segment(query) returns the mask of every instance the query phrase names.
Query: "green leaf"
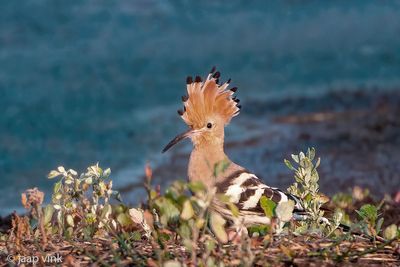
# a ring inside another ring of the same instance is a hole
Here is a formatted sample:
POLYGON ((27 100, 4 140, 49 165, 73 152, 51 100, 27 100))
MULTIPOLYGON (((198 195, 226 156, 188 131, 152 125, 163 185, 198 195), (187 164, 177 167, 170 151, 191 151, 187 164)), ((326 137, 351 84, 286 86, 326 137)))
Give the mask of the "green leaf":
POLYGON ((88 170, 87 175, 95 175, 97 177, 101 176, 102 170, 98 165, 98 162, 97 164, 89 167, 86 169, 88 170))
POLYGON ((158 194, 155 190, 151 190, 150 193, 150 198, 151 200, 156 198, 158 194))
POLYGON ((93 226, 87 226, 83 228, 84 239, 87 240, 92 240, 92 236, 93 236, 95 230, 93 226))
POLYGON ((336 193, 332 198, 333 203, 334 203, 338 206, 343 209, 348 207, 352 204, 353 200, 352 195, 345 193, 339 192, 341 193, 336 193))
POLYGON ((122 199, 121 194, 117 191, 112 191, 113 196, 114 196, 117 201, 122 202, 122 199))
POLYGON ((66 238, 67 239, 71 239, 73 235, 73 229, 72 227, 68 227, 65 232, 64 234, 66 238))
POLYGON ((214 177, 216 177, 220 174, 224 172, 229 166, 230 165, 230 161, 226 159, 225 159, 221 161, 219 161, 219 162, 215 164, 214 169, 214 177))
POLYGON ((203 227, 205 223, 205 219, 201 218, 198 218, 195 222, 195 226, 199 229, 203 228, 203 227))
POLYGON ((226 222, 224 218, 218 213, 214 212, 211 212, 210 221, 211 228, 213 232, 216 236, 219 241, 223 243, 227 243, 228 241, 228 236, 226 232, 224 227, 226 222))
POLYGON ((169 241, 171 239, 170 235, 164 232, 160 232, 159 235, 160 240, 163 242, 169 241))
POLYGON ((71 169, 68 170, 68 171, 71 175, 76 176, 77 174, 77 172, 75 170, 71 169))
POLYGON ((313 197, 311 193, 308 193, 304 198, 305 201, 310 202, 313 200, 313 197))
POLYGON ((398 227, 394 224, 389 225, 384 231, 384 233, 383 235, 385 239, 390 240, 396 238, 398 234, 398 227))
POLYGON ((268 218, 272 218, 275 214, 276 203, 273 201, 269 199, 265 196, 262 196, 260 199, 260 204, 265 214, 268 218))
POLYGON ((208 252, 210 252, 214 250, 216 246, 216 243, 213 241, 215 240, 209 239, 205 241, 205 246, 208 252))
POLYGON ((370 222, 370 223, 374 223, 376 220, 378 215, 378 211, 376 207, 370 204, 366 204, 362 206, 359 211, 355 211, 358 213, 360 217, 370 222))
POLYGON ((182 220, 187 220, 191 219, 194 215, 194 211, 190 200, 186 200, 183 204, 183 206, 182 211, 180 216, 182 220))
POLYGON ((290 221, 293 215, 294 205, 295 205, 294 201, 290 200, 286 201, 288 202, 282 202, 278 204, 275 210, 275 212, 279 220, 283 222, 287 222, 290 221))
POLYGON ((141 233, 138 231, 134 231, 131 235, 133 241, 140 241, 142 237, 141 233))
POLYGON ((238 217, 240 213, 238 207, 234 204, 232 202, 228 202, 228 206, 231 212, 234 217, 238 217))
POLYGON ((258 233, 260 237, 261 236, 264 236, 270 232, 270 226, 268 225, 253 225, 255 226, 250 226, 248 229, 250 236, 253 236, 254 233, 258 233))
POLYGON ((284 162, 287 167, 291 170, 295 170, 295 169, 289 160, 285 159, 284 158, 284 162))
POLYGON ((117 216, 117 220, 121 225, 121 226, 125 227, 131 225, 133 222, 130 217, 130 216, 125 213, 121 213, 117 216))
POLYGON ((184 239, 190 239, 191 237, 191 232, 192 232, 188 224, 186 223, 182 223, 179 228, 179 235, 184 239))
POLYGON ((54 210, 53 206, 49 204, 50 205, 47 205, 44 209, 44 225, 46 225, 50 223, 54 212, 54 210))
POLYGON ((217 194, 217 198, 223 203, 227 205, 232 213, 232 214, 234 217, 238 217, 239 215, 239 210, 237 206, 231 202, 231 200, 229 196, 224 194, 217 194))
POLYGON ((381 230, 384 220, 384 218, 380 218, 378 221, 375 229, 377 234, 379 234, 381 230))
POLYGON ((48 176, 48 179, 52 179, 60 175, 60 174, 62 174, 57 171, 53 170, 48 174, 47 178, 48 176))
POLYGON ((103 219, 108 218, 108 217, 111 213, 112 212, 112 208, 110 204, 106 204, 106 206, 105 204, 101 212, 100 218, 103 219))
POLYGON ((111 169, 110 168, 106 168, 108 169, 104 170, 103 175, 105 177, 109 177, 109 176, 111 173, 111 169))
POLYGON ((187 251, 191 252, 193 249, 193 245, 192 240, 188 239, 183 239, 183 242, 182 242, 185 247, 187 250, 187 251))
POLYGON ((66 220, 69 226, 70 225, 72 228, 74 225, 74 221, 72 215, 68 214, 66 218, 66 220))
POLYGON ((338 209, 336 209, 334 213, 332 218, 335 225, 339 225, 342 220, 343 216, 344 216, 344 212, 342 210, 338 209))
POLYGON ((301 162, 300 161, 300 159, 298 155, 292 154, 291 155, 292 159, 297 163, 301 162))
POLYGON ((97 165, 97 176, 99 177, 103 175, 103 169, 97 165))
POLYGON ((307 157, 311 160, 309 161, 313 161, 313 160, 315 156, 315 149, 313 148, 308 148, 307 153, 307 157))
POLYGON ((54 191, 54 193, 58 193, 60 190, 62 186, 62 181, 58 181, 60 182, 56 182, 54 185, 53 193, 54 191))
POLYGON ((218 265, 216 262, 216 261, 214 257, 210 256, 211 257, 208 257, 206 261, 206 265, 204 266, 210 267, 225 266, 222 264, 218 265))
POLYGON ((308 228, 307 224, 304 224, 296 227, 294 232, 296 233, 294 234, 301 235, 306 233, 308 228))
POLYGON ((160 212, 162 224, 166 224, 170 221, 179 219, 180 214, 179 210, 171 200, 163 197, 156 199, 155 203, 158 207, 160 212))
POLYGON ((189 190, 193 192, 194 193, 202 192, 206 191, 206 187, 205 186, 202 182, 198 181, 194 181, 196 182, 190 182, 188 185, 189 190))
POLYGON ((219 199, 218 200, 225 204, 228 204, 230 201, 231 203, 230 196, 223 194, 218 194, 215 196, 219 199))

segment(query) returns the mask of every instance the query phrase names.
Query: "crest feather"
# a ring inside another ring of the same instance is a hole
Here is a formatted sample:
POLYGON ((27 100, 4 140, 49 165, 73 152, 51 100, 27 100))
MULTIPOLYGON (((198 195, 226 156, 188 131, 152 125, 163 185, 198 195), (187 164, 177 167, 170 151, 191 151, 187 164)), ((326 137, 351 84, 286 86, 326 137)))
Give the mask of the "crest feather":
POLYGON ((184 110, 182 115, 180 111, 179 114, 186 124, 192 127, 197 127, 195 128, 203 127, 206 122, 206 118, 212 116, 218 116, 223 120, 225 125, 230 122, 231 118, 239 114, 240 108, 238 105, 237 98, 232 96, 236 91, 237 88, 227 89, 230 83, 230 79, 226 82, 222 84, 217 84, 220 77, 220 72, 215 72, 215 67, 214 67, 203 83, 202 79, 198 76, 196 76, 194 82, 191 76, 187 78, 187 90, 188 96, 183 97, 184 110))

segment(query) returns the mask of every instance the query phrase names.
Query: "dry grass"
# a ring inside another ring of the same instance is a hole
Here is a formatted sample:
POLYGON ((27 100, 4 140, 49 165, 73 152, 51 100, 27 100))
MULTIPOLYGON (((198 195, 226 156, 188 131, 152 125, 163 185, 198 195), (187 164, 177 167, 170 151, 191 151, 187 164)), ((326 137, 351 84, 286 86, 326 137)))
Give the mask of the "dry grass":
MULTIPOLYGON (((322 266, 364 266, 369 265, 392 266, 400 266, 400 244, 398 240, 382 241, 375 242, 360 236, 354 236, 352 241, 322 239, 314 236, 292 236, 272 237, 268 236, 248 239, 245 244, 249 247, 243 250, 243 243, 232 243, 215 247, 209 254, 217 261, 222 262, 227 266, 242 266, 246 265, 265 266, 286 266, 290 265, 301 266, 317 265, 322 266), (246 250, 251 250, 251 256, 246 250), (253 259, 252 263, 247 261, 253 259)), ((58 253, 63 256, 63 263, 68 266, 90 265, 94 263, 106 266, 111 264, 129 265, 156 266, 169 260, 174 260, 191 265, 191 254, 181 242, 180 237, 176 236, 166 243, 163 251, 164 259, 160 262, 156 254, 160 247, 155 243, 145 239, 131 242, 126 250, 118 245, 116 240, 108 238, 95 238, 89 241, 77 240, 67 240, 57 237, 50 239, 48 244, 44 250, 31 238, 22 238, 19 244, 23 246, 23 250, 17 246, 13 239, 0 242, 0 251, 8 250, 9 254, 29 253, 29 255, 42 255, 58 253)), ((198 264, 208 262, 203 256, 205 252, 202 245, 198 245, 201 248, 197 250, 198 264)), ((210 235, 206 235, 199 239, 199 244, 209 238, 214 238, 210 235)), ((6 266, 8 262, 4 262, 5 255, 2 255, 2 266, 6 266)))

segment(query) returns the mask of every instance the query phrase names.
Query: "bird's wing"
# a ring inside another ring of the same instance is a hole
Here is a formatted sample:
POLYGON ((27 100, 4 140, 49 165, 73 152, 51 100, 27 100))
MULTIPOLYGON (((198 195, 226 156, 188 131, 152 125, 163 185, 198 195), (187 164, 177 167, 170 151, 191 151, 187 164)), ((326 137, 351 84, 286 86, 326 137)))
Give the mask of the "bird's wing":
MULTIPOLYGON (((298 198, 290 194, 284 192, 277 188, 271 187, 263 183, 256 175, 245 170, 241 170, 233 174, 222 182, 216 184, 217 189, 217 193, 225 194, 230 197, 231 202, 237 206, 241 215, 250 217, 252 216, 265 217, 264 212, 260 204, 261 197, 264 196, 278 204, 290 200, 294 201, 295 204, 294 213, 300 215, 304 210, 298 198)), ((260 220, 263 218, 254 218, 253 219, 260 220)))

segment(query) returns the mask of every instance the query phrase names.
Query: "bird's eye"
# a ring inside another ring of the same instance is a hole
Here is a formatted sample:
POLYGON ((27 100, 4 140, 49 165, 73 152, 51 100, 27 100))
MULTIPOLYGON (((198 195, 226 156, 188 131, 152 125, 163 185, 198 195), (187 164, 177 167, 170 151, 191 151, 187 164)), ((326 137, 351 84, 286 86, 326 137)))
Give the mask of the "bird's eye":
POLYGON ((212 128, 212 123, 207 123, 207 128, 210 129, 212 128))

